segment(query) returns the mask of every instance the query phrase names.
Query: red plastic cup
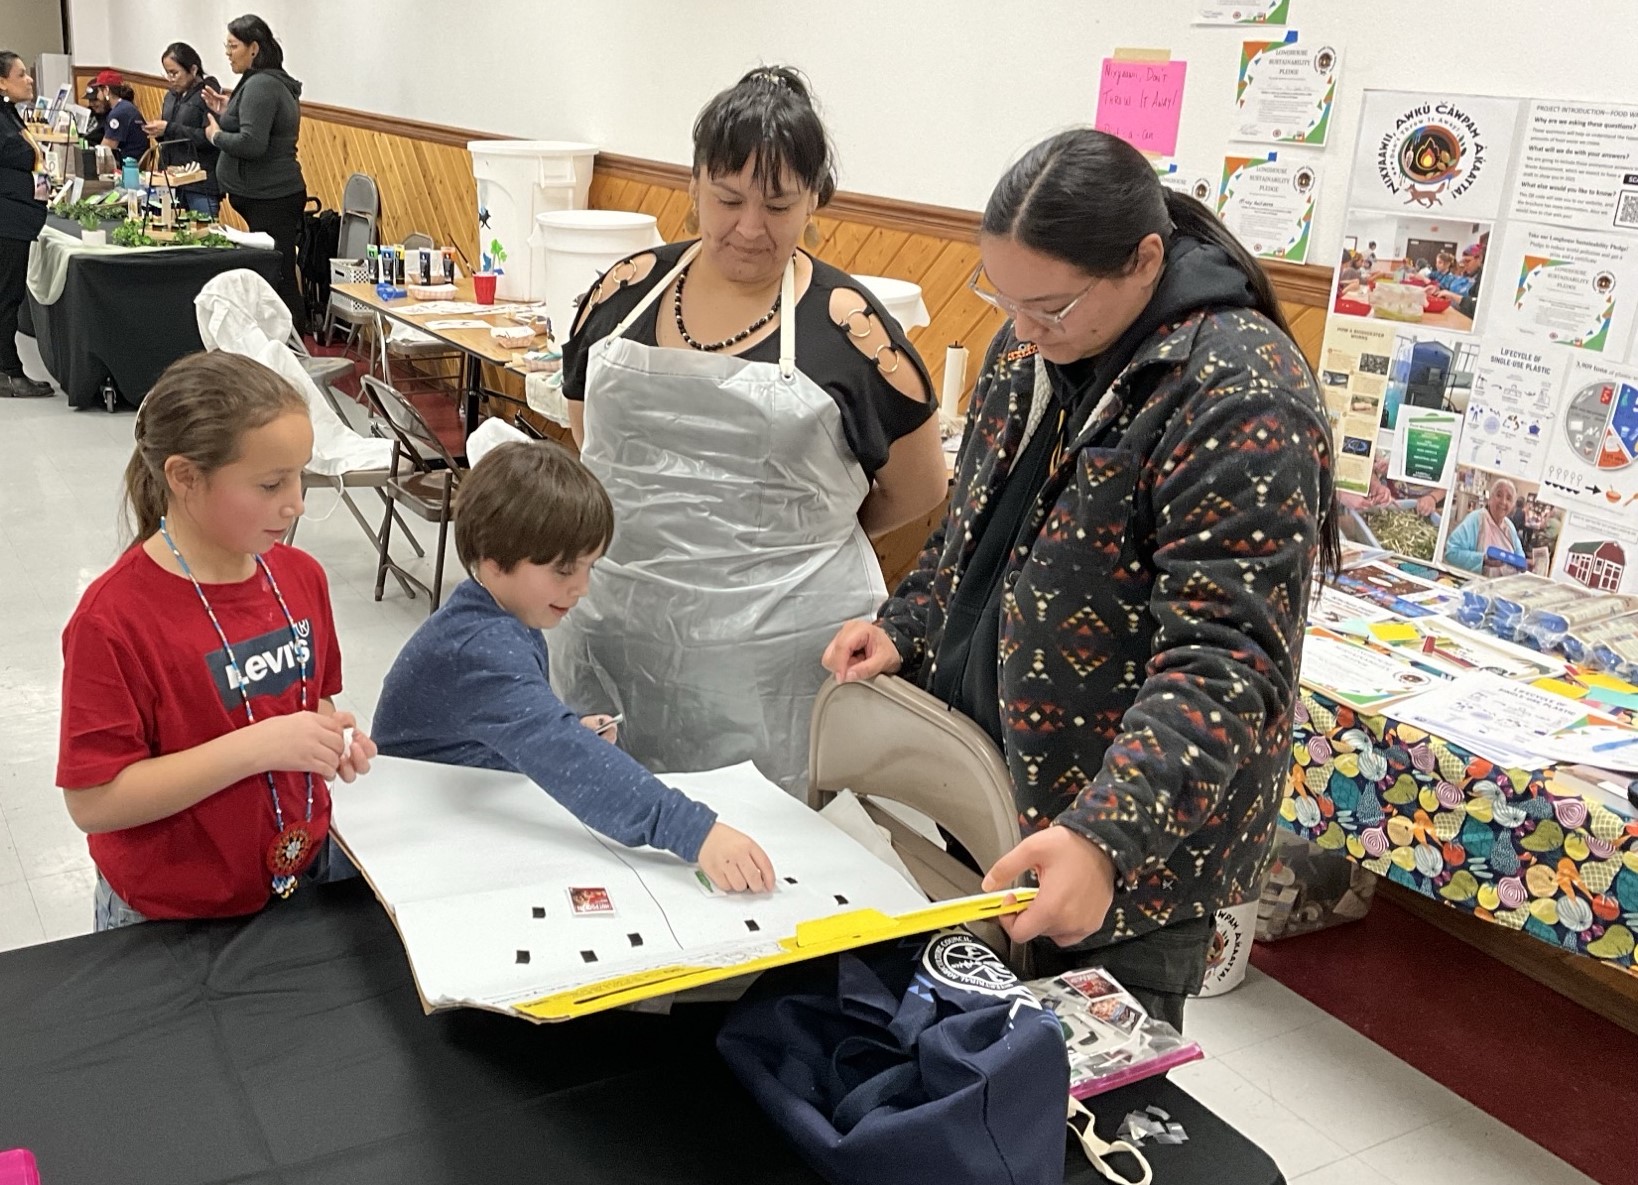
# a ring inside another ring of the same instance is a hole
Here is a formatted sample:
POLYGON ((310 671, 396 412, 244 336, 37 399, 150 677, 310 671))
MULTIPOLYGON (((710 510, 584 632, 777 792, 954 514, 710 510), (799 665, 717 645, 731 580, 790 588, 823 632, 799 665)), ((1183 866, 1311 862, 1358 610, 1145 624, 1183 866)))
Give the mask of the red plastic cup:
POLYGON ((495 304, 497 277, 495 273, 475 273, 472 278, 474 291, 474 298, 477 303, 483 305, 491 305, 495 304))

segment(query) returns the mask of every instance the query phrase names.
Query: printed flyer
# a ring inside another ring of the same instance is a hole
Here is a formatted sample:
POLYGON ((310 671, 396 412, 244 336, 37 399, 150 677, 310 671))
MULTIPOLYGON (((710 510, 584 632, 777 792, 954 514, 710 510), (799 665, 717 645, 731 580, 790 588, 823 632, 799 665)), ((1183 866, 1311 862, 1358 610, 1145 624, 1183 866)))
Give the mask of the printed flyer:
POLYGON ((1267 143, 1326 144, 1337 90, 1339 51, 1331 45, 1312 45, 1302 42, 1294 29, 1281 40, 1244 41, 1239 64, 1232 138, 1267 143))
POLYGON ((1315 199, 1319 185, 1318 170, 1307 161, 1270 152, 1264 157, 1225 157, 1217 214, 1254 255, 1298 263, 1306 262, 1310 242, 1315 199))

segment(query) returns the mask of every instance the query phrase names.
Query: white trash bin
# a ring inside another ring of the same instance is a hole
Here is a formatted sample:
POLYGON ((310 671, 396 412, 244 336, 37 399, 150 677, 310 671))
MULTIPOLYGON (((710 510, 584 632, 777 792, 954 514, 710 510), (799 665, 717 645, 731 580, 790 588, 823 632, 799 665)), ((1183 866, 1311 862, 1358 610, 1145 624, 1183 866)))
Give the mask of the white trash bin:
MULTIPOLYGON (((477 187, 479 251, 496 257, 502 272, 497 282, 497 298, 505 300, 538 300, 544 296, 544 263, 542 250, 532 244, 536 217, 543 212, 584 208, 587 203, 597 145, 564 141, 469 141, 477 187)), ((473 266, 481 266, 481 259, 473 259, 473 266)))
POLYGON ((871 293, 899 321, 901 328, 907 331, 930 323, 930 314, 924 302, 921 286, 909 281, 888 277, 858 275, 853 277, 871 293))
POLYGON ((529 240, 539 249, 543 263, 543 281, 540 294, 553 321, 553 329, 560 343, 569 337, 579 300, 606 270, 625 257, 663 243, 654 215, 626 211, 577 209, 542 213, 536 216, 536 234, 529 240))
POLYGON ((1257 919, 1258 900, 1220 910, 1216 915, 1216 927, 1208 957, 1206 974, 1198 998, 1207 998, 1224 994, 1239 986, 1246 976, 1257 919))

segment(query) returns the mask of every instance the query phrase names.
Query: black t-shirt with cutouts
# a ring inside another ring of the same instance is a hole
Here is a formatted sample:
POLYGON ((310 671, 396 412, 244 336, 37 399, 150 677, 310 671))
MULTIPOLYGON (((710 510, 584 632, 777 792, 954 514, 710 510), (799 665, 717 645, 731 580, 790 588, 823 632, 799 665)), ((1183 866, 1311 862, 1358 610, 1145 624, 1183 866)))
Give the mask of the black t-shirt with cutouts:
MULTIPOLYGON (((886 463, 891 444, 924 424, 936 410, 926 369, 894 318, 851 275, 814 258, 811 284, 796 305, 796 363, 801 373, 827 392, 839 407, 847 443, 867 475, 872 475, 886 463), (861 352, 830 316, 831 295, 838 287, 858 292, 886 329, 904 364, 918 370, 929 396, 924 400, 904 395, 878 368, 874 358, 861 352)), ((584 400, 587 365, 591 346, 609 335, 642 299, 667 277, 692 242, 679 242, 653 249, 657 261, 646 276, 611 294, 590 310, 563 350, 563 395, 570 400, 584 400)), ((656 346, 659 315, 672 316, 669 298, 661 295, 626 332, 631 341, 656 346)), ((750 361, 778 363, 779 336, 777 332, 735 357, 750 361)))

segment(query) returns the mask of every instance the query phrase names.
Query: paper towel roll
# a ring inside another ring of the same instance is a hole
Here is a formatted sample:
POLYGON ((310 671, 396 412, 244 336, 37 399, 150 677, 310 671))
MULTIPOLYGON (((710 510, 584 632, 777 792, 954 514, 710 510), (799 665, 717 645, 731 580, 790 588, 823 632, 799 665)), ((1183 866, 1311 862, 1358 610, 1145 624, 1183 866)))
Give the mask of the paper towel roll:
POLYGON ((954 344, 947 348, 940 399, 940 420, 947 424, 959 424, 961 420, 959 401, 966 387, 968 352, 966 348, 958 344, 954 344))

